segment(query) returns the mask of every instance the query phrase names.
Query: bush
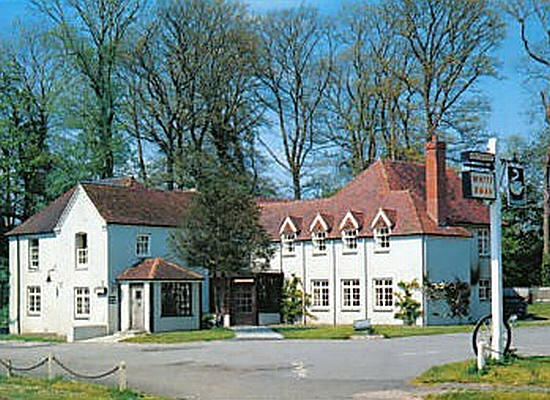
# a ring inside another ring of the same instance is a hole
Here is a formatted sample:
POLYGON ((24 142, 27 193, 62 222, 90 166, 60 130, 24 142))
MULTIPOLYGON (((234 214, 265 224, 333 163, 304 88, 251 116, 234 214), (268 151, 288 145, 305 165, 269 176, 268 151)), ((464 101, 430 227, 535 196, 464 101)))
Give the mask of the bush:
POLYGON ((311 316, 307 311, 307 308, 310 304, 310 295, 306 293, 302 290, 302 284, 300 279, 293 274, 291 279, 286 279, 283 284, 281 300, 281 319, 283 323, 293 324, 301 319, 304 315, 311 316))
POLYGON ((404 324, 408 326, 414 325, 418 317, 422 315, 420 302, 413 299, 413 292, 418 291, 420 288, 419 282, 415 279, 409 283, 402 281, 398 282, 398 286, 404 293, 396 293, 397 300, 396 305, 400 311, 395 314, 395 318, 403 320, 404 324))

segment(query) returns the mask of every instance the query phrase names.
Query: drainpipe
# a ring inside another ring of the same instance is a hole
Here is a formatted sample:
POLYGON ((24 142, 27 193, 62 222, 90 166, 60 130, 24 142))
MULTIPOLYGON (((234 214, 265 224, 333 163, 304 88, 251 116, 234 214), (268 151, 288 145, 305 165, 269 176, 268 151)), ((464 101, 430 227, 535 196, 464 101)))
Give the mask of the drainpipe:
POLYGON ((426 294, 424 289, 424 284, 425 284, 424 280, 427 275, 427 268, 426 264, 427 254, 427 249, 426 236, 422 234, 422 272, 421 283, 420 283, 422 290, 423 314, 422 312, 423 327, 427 325, 428 303, 426 294))
POLYGON ((333 280, 333 314, 333 325, 336 326, 337 322, 337 296, 336 265, 336 257, 335 240, 332 240, 332 248, 333 280))
MULTIPOLYGON (((303 303, 305 303, 305 297, 307 288, 306 265, 306 253, 305 246, 306 242, 302 240, 302 266, 303 286, 303 292, 304 294, 303 303)), ((303 319, 303 323, 305 324, 307 323, 307 319, 305 314, 304 312, 303 319)))
POLYGON ((366 237, 362 239, 363 249, 363 253, 364 271, 365 275, 364 284, 364 295, 365 319, 368 319, 368 304, 370 296, 369 286, 368 284, 369 280, 368 269, 368 260, 367 243, 367 239, 366 237))
POLYGON ((21 317, 20 319, 21 311, 21 282, 20 284, 21 276, 20 253, 20 237, 18 234, 17 239, 17 333, 21 335, 21 317))

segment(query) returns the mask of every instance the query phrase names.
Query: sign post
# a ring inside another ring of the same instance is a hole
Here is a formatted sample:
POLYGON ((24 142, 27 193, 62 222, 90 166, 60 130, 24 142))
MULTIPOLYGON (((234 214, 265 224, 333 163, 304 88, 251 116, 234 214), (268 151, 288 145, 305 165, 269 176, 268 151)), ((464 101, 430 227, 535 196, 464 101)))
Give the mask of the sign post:
POLYGON ((502 167, 498 161, 498 150, 496 138, 490 138, 488 144, 488 152, 494 155, 496 161, 495 166, 495 173, 496 188, 495 199, 491 204, 490 209, 491 273, 491 278, 492 282, 491 286, 492 328, 492 335, 491 346, 493 351, 491 353, 493 359, 500 360, 503 352, 502 334, 503 312, 502 264, 501 243, 501 207, 500 180, 502 173, 502 167))

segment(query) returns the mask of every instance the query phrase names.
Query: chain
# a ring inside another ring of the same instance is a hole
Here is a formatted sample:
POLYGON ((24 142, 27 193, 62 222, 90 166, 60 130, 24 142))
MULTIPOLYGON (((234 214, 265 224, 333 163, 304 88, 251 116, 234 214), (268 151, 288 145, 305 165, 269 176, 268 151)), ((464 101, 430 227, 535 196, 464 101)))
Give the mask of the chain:
POLYGON ((16 367, 12 365, 11 366, 4 362, 5 361, 0 360, 1 363, 4 367, 13 371, 26 372, 33 370, 40 367, 45 364, 48 360, 49 359, 45 358, 44 359, 40 361, 36 364, 28 367, 16 367))
POLYGON ((116 366, 106 372, 95 375, 87 375, 78 373, 64 365, 62 362, 55 357, 53 357, 53 361, 61 368, 70 374, 76 377, 83 379, 99 379, 104 378, 118 371, 120 366, 116 366))

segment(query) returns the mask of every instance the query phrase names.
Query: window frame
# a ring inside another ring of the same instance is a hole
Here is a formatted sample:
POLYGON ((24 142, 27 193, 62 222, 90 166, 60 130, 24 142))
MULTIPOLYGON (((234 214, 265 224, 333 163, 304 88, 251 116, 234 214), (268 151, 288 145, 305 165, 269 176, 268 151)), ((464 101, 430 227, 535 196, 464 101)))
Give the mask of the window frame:
POLYGON ((36 317, 41 316, 42 304, 42 299, 41 286, 36 285, 27 286, 27 315, 32 317, 36 317))
POLYGON ((74 287, 73 296, 74 296, 73 300, 74 304, 74 320, 86 320, 90 319, 91 311, 91 302, 90 287, 74 287), (82 311, 84 312, 79 312, 79 308, 78 301, 80 298, 82 301, 82 311), (87 304, 87 312, 85 312, 87 304), (80 290, 83 293, 79 293, 80 290))
POLYGON ((374 300, 373 303, 373 311, 393 311, 395 306, 395 294, 394 281, 393 277, 380 277, 376 278, 373 278, 372 283, 374 300), (391 305, 386 304, 387 300, 386 297, 387 293, 386 291, 388 288, 391 289, 391 305), (381 289, 382 295, 379 299, 378 289, 381 289), (381 299, 383 304, 378 304, 381 299), (390 280, 390 284, 386 283, 390 280))
POLYGON ((358 249, 358 229, 344 229, 346 230, 342 230, 342 236, 343 252, 346 253, 357 253, 358 249), (354 243, 354 246, 349 246, 348 244, 350 243, 354 243))
POLYGON ((385 253, 390 251, 391 245, 390 237, 391 233, 391 228, 386 225, 381 225, 374 228, 374 232, 375 252, 380 253, 385 253))
POLYGON ((38 238, 32 238, 28 240, 28 271, 39 271, 40 267, 40 243, 38 238))
POLYGON ((480 278, 478 284, 478 293, 479 301, 484 301, 482 302, 490 301, 491 299, 491 279, 489 278, 480 278), (482 282, 486 282, 486 285, 482 285, 482 282))
POLYGON ((88 236, 86 232, 79 232, 75 234, 75 268, 80 270, 88 268, 89 262, 89 253, 88 236), (78 237, 84 237, 85 247, 78 247, 78 237), (82 250, 86 250, 82 253, 84 256, 86 262, 80 262, 81 253, 79 252, 82 250))
POLYGON ((311 295, 311 306, 312 310, 324 311, 330 309, 330 285, 328 279, 311 279, 310 283, 311 295), (326 304, 324 303, 326 299, 326 304))
POLYGON ((170 318, 193 317, 193 283, 189 282, 161 282, 161 318, 170 318), (174 293, 182 294, 187 296, 180 298, 174 293), (179 286, 188 288, 185 290, 177 290, 179 286), (169 287, 170 292, 166 293, 169 287))
POLYGON ((327 241, 327 232, 325 231, 316 231, 318 232, 313 232, 311 236, 312 236, 313 254, 316 255, 326 255, 327 253, 328 248, 327 241))
POLYGON ((361 308, 362 299, 361 292, 361 283, 360 279, 354 278, 347 278, 345 279, 341 279, 341 304, 342 310, 357 310, 361 308), (349 291, 349 304, 346 304, 346 292, 349 291))
POLYGON ((477 231, 477 253, 479 257, 489 257, 491 252, 491 237, 489 228, 478 228, 477 231))
POLYGON ((283 233, 281 236, 281 240, 282 252, 283 256, 295 256, 296 254, 296 237, 297 237, 296 233, 283 233))
POLYGON ((140 233, 136 235, 135 249, 135 253, 137 257, 150 257, 151 255, 151 234, 149 233, 140 233), (144 244, 139 240, 143 238, 147 238, 147 252, 140 252, 140 245, 144 244))

